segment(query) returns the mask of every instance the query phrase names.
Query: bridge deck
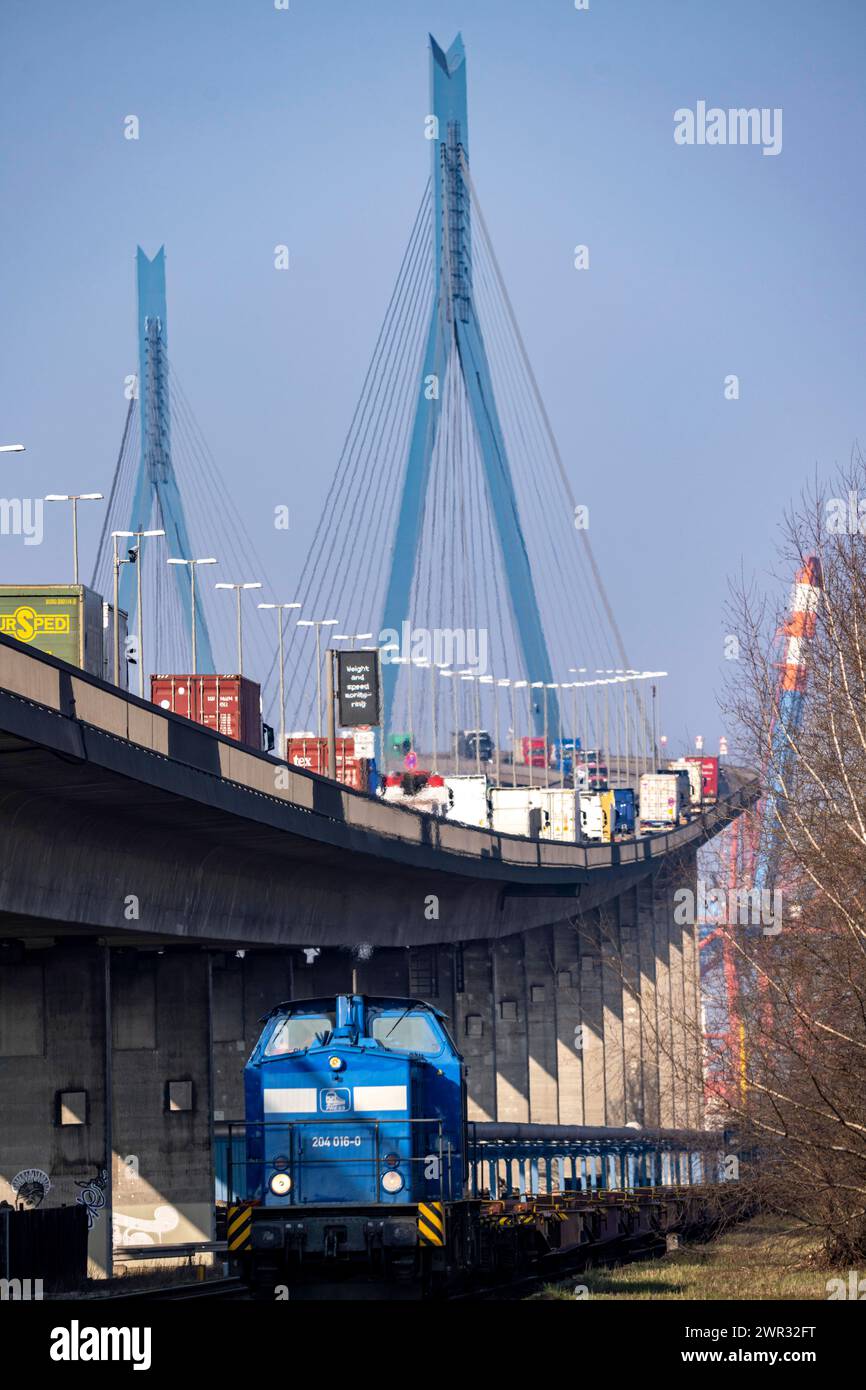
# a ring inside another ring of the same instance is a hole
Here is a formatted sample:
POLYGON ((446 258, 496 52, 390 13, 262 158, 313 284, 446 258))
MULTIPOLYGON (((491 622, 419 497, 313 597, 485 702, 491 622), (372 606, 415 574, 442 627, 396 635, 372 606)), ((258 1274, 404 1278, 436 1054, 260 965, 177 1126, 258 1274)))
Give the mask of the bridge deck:
POLYGON ((7 638, 0 638, 0 801, 5 822, 0 912, 100 931, 130 931, 124 905, 134 893, 142 910, 134 931, 244 944, 294 943, 309 928, 325 943, 363 939, 391 945, 507 935, 601 903, 652 871, 655 865, 717 833, 757 795, 753 782, 735 772, 721 801, 679 829, 618 844, 586 846, 524 839, 443 821, 371 798, 277 761, 7 638), (429 897, 438 898, 437 917, 424 915, 429 897))

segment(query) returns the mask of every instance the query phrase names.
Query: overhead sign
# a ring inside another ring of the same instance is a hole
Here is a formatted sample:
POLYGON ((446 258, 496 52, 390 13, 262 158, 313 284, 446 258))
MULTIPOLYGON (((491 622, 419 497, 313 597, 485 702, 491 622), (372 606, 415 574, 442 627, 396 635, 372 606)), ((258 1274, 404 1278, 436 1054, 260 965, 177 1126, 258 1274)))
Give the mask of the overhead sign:
POLYGON ((339 724, 345 728, 356 728, 360 726, 378 726, 381 721, 379 702, 379 650, 347 651, 337 651, 337 691, 339 706, 339 724))

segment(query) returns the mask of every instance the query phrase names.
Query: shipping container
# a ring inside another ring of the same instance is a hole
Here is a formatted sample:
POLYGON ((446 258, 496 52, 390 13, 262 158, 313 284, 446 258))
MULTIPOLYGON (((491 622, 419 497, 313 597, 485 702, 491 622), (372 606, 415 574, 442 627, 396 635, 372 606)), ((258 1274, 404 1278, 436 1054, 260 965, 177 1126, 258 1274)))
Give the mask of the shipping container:
POLYGON ((540 837, 543 821, 543 813, 539 801, 538 790, 527 787, 492 788, 489 798, 490 802, 492 827, 497 833, 536 838, 540 837))
POLYGON ((690 763, 699 764, 701 769, 703 793, 703 800, 708 803, 716 801, 718 797, 719 783, 719 758, 715 756, 702 757, 690 756, 685 760, 690 763))
POLYGON ((488 786, 486 774, 476 775, 446 776, 444 781, 448 794, 448 803, 447 818, 468 825, 489 828, 489 813, 487 796, 488 786))
POLYGON ((179 674, 151 675, 151 700, 155 704, 256 749, 262 749, 262 730, 260 688, 258 684, 242 676, 206 673, 197 675, 179 674))
MULTIPOLYGON (((288 735, 287 742, 287 761, 292 765, 323 776, 327 775, 328 763, 328 740, 324 737, 320 739, 313 734, 288 735)), ((338 737, 335 741, 336 780, 355 790, 364 791, 369 790, 369 760, 356 757, 353 737, 338 737)))
POLYGON ((104 675, 103 599, 95 591, 81 584, 27 585, 2 584, 0 588, 0 633, 80 668, 100 678, 104 675))
POLYGON ((551 788, 540 791, 539 802, 542 815, 541 838, 561 841, 576 842, 579 835, 579 793, 570 788, 551 788))
POLYGON ((692 807, 700 809, 703 799, 703 783, 699 760, 681 758, 669 761, 667 770, 674 771, 685 771, 689 779, 689 802, 692 807))
POLYGON ((615 808, 615 833, 621 835, 633 835, 635 830, 635 796, 633 788, 619 788, 614 790, 615 808))
POLYGON ((610 843, 613 836, 615 817, 615 805, 614 794, 609 791, 581 792, 579 799, 581 838, 602 843, 610 843))
POLYGON ((688 807, 688 792, 684 783, 688 780, 676 772, 644 773, 640 778, 639 801, 639 816, 641 825, 666 826, 676 826, 688 807))

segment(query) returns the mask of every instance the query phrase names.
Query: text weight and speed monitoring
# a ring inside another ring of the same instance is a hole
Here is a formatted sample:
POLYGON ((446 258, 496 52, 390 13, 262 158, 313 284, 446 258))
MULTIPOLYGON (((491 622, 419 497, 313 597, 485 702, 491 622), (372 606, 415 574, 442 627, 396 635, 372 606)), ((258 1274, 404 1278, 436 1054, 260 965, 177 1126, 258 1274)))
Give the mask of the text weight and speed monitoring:
POLYGON ((337 651, 337 690, 339 706, 339 723, 343 728, 380 725, 379 676, 379 650, 337 651))

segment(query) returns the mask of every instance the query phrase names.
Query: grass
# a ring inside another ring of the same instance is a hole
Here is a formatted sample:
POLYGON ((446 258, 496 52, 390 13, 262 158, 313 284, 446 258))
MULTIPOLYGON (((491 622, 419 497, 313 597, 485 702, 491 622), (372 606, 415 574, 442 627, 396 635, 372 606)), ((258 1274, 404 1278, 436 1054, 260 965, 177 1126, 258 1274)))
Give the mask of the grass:
POLYGON ((835 1276, 847 1278, 847 1270, 820 1269, 809 1265, 819 1243, 815 1235, 794 1232, 781 1221, 770 1217, 759 1217, 729 1230, 710 1243, 685 1246, 662 1257, 630 1264, 585 1270, 571 1277, 567 1283, 548 1286, 533 1298, 543 1300, 573 1298, 575 1286, 585 1285, 592 1299, 615 1300, 760 1300, 793 1299, 826 1300, 827 1280, 835 1276))

